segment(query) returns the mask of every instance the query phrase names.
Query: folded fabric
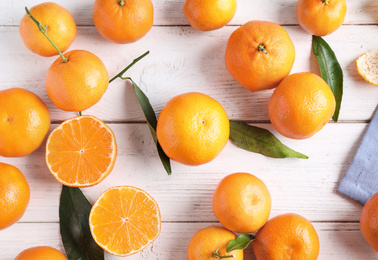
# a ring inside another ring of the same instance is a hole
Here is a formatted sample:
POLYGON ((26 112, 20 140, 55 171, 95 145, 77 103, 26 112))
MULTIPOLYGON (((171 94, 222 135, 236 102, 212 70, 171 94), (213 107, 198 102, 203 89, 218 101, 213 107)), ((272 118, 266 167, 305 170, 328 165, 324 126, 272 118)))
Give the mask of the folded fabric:
POLYGON ((369 198, 378 191, 378 109, 377 109, 366 132, 354 158, 351 163, 339 185, 337 192, 350 198, 364 205, 369 198))

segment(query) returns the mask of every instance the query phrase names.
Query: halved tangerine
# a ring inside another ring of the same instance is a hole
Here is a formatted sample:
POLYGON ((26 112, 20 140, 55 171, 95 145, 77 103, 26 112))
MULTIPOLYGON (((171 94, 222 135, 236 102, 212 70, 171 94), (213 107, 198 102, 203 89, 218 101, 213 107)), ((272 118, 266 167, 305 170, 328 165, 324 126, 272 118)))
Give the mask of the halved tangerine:
POLYGON ((53 130, 48 138, 46 148, 46 162, 50 171, 59 182, 67 186, 76 187, 83 187, 92 186, 99 183, 110 173, 114 166, 117 154, 117 149, 115 137, 111 129, 104 122, 93 116, 87 115, 72 118, 65 121, 53 130))
POLYGON ((129 186, 120 186, 111 188, 104 192, 94 204, 90 213, 89 220, 90 229, 95 242, 106 251, 117 256, 126 256, 134 254, 144 249, 157 238, 160 233, 161 227, 161 220, 159 207, 155 200, 147 193, 143 190, 129 186))

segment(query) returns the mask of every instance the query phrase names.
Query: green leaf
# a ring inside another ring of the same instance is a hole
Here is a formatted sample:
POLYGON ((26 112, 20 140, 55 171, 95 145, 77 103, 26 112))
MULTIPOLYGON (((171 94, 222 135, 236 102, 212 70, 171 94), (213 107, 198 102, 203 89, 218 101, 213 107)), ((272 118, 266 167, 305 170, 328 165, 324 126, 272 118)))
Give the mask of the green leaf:
POLYGON ((133 85, 134 90, 138 100, 141 106, 147 122, 148 123, 151 134, 157 147, 158 153, 162 163, 168 175, 171 175, 172 171, 171 170, 170 160, 168 156, 165 154, 160 145, 157 138, 156 131, 157 122, 156 115, 150 103, 148 98, 144 93, 131 78, 129 78, 131 81, 133 85))
POLYGON ((228 253, 235 250, 243 250, 256 238, 252 235, 248 234, 242 234, 230 241, 229 242, 227 245, 226 252, 228 253))
POLYGON ((83 194, 79 188, 68 187, 63 185, 60 200, 59 210, 60 228, 60 233, 65 250, 69 260, 104 260, 104 250, 98 246, 93 239, 90 231, 89 222, 89 216, 91 208, 91 205, 83 194))
POLYGON ((230 140, 236 145, 243 149, 248 151, 262 154, 269 157, 276 158, 281 158, 292 157, 304 159, 308 159, 308 156, 293 150, 288 147, 280 142, 272 133, 265 129, 253 126, 247 124, 242 122, 234 121, 230 120, 230 140))
POLYGON ((317 59, 320 68, 321 76, 327 83, 330 87, 334 95, 336 102, 336 108, 334 114, 332 118, 334 122, 337 122, 338 120, 341 104, 343 92, 343 72, 341 67, 333 51, 326 41, 321 37, 317 36, 313 36, 312 40, 312 44, 313 52, 317 59))

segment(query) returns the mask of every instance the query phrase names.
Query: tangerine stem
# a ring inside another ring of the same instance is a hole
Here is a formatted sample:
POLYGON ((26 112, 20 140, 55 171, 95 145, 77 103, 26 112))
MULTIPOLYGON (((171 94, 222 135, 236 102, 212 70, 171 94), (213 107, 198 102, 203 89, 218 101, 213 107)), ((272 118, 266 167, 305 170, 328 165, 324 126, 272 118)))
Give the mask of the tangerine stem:
POLYGON ((117 3, 121 6, 124 6, 125 3, 124 0, 121 0, 117 3))
POLYGON ((149 54, 149 51, 146 52, 137 58, 133 60, 134 61, 130 64, 124 69, 119 73, 111 79, 109 80, 109 84, 110 83, 115 80, 115 79, 119 77, 120 78, 122 79, 123 74, 129 69, 136 63, 144 57, 149 54))
POLYGON ((45 31, 49 28, 43 25, 32 16, 27 7, 25 7, 26 12, 29 17, 35 22, 38 27, 39 31, 41 31, 43 34, 49 41, 54 47, 58 52, 64 63, 68 61, 68 58, 64 57, 61 51, 60 50, 54 43, 50 38, 45 32, 45 31))
POLYGON ((220 248, 217 249, 217 250, 213 252, 212 257, 215 258, 221 259, 228 258, 234 258, 234 257, 233 255, 225 256, 227 255, 223 256, 222 257, 219 253, 219 250, 220 248))
POLYGON ((79 113, 79 116, 82 116, 82 111, 77 112, 79 113))
POLYGON ((325 5, 328 5, 328 1, 330 0, 322 0, 325 5))
POLYGON ((258 51, 265 53, 263 54, 268 54, 268 53, 264 45, 262 44, 261 43, 258 47, 258 51))

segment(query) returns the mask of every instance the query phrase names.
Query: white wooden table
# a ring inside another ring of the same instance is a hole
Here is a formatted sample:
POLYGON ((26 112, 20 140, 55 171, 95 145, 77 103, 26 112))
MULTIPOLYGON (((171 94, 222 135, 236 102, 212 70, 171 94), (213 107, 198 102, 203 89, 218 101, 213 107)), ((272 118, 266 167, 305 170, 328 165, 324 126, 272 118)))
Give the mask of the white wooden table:
MULTIPOLYGON (((228 73, 223 61, 226 43, 230 34, 239 26, 250 20, 268 20, 284 25, 295 45, 296 59, 291 73, 309 71, 319 74, 317 63, 311 51, 311 36, 298 26, 295 13, 296 0, 239 0, 236 15, 229 25, 219 30, 208 32, 199 32, 190 27, 182 12, 183 0, 153 0, 155 11, 154 27, 141 41, 127 45, 117 45, 103 39, 93 26, 92 15, 93 0, 66 0, 57 2, 71 11, 78 25, 77 37, 70 49, 84 49, 100 56, 112 77, 135 58, 150 49, 150 54, 130 70, 129 74, 145 92, 157 114, 171 97, 184 92, 197 91, 210 95, 221 103, 231 119, 244 121, 269 129, 286 145, 309 156, 309 160, 293 159, 274 159, 242 150, 229 142, 220 155, 213 162, 197 167, 191 167, 172 162, 173 176, 167 176, 161 164, 140 107, 130 84, 119 80, 112 83, 100 102, 83 113, 94 115, 105 121, 115 133, 119 151, 114 171, 98 186, 81 189, 92 204, 106 188, 118 185, 131 185, 144 189, 156 199, 160 207, 162 216, 162 231, 157 240, 145 250, 127 259, 186 259, 186 249, 192 235, 199 229, 209 225, 219 225, 212 211, 212 194, 218 182, 226 175, 240 171, 252 173, 264 181, 271 193, 272 199, 271 217, 293 211, 311 220, 320 238, 320 259, 378 259, 378 255, 364 241, 359 231, 360 205, 337 194, 336 190, 341 179, 352 159, 378 103, 378 87, 367 84, 356 72, 354 61, 362 53, 378 48, 378 0, 347 0, 348 9, 344 25, 334 33, 325 38, 335 52, 344 72, 344 94, 339 123, 330 122, 317 134, 310 139, 297 141, 284 138, 275 131, 269 122, 267 107, 272 90, 254 93, 244 90, 228 73)), ((9 163, 21 169, 31 186, 31 199, 25 215, 18 223, 0 232, 0 260, 12 259, 25 248, 40 245, 48 245, 64 251, 59 234, 58 209, 61 186, 49 172, 44 162, 44 145, 26 158, 0 158, 1 162, 9 163)), ((18 33, 18 24, 24 13, 24 6, 32 7, 43 0, 0 0, 0 89, 19 87, 27 89, 39 95, 46 103, 51 113, 52 129, 64 120, 77 115, 59 110, 51 102, 45 92, 44 81, 48 67, 58 57, 46 58, 35 55, 25 48, 18 33)), ((252 249, 247 249, 245 259, 254 259, 252 249)), ((106 253, 106 260, 119 258, 106 253)))

